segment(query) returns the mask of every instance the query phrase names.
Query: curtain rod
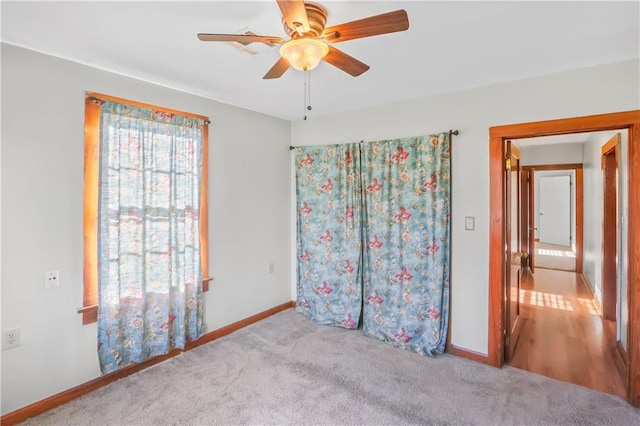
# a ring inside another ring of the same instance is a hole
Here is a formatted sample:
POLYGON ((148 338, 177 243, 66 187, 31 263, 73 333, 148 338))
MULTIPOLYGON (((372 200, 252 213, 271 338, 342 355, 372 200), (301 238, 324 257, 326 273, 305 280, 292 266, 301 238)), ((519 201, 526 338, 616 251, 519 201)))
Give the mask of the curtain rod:
MULTIPOLYGON (((119 103, 126 105, 131 105, 147 109, 166 112, 183 116, 190 118, 195 118, 204 121, 207 125, 212 123, 207 117, 196 114, 181 111, 173 110, 171 109, 133 101, 111 97, 107 95, 100 95, 106 100, 112 100, 119 103)), ((103 99, 99 97, 91 95, 87 95, 87 99, 92 103, 101 104, 103 99)))
MULTIPOLYGON (((459 130, 455 129, 457 130, 451 130, 448 132, 450 136, 455 135, 459 135, 459 130)), ((289 146, 289 150, 293 150, 298 147, 294 146, 289 146)), ((360 143, 364 142, 365 141, 360 141, 360 143)))

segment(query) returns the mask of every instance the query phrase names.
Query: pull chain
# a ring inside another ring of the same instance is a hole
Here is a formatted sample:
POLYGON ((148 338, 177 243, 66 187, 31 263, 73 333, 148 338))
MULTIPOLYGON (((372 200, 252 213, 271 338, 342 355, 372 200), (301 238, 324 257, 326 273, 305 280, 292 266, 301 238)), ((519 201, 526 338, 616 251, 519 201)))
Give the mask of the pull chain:
POLYGON ((307 111, 313 110, 310 104, 311 100, 311 92, 310 71, 305 69, 304 74, 304 102, 303 119, 307 121, 307 111))

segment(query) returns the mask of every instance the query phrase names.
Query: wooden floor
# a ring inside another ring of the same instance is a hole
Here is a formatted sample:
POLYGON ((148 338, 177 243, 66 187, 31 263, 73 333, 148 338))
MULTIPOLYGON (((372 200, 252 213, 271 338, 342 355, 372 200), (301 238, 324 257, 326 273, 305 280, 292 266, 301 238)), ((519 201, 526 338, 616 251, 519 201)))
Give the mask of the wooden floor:
POLYGON ((508 365, 560 380, 621 396, 626 396, 625 386, 621 372, 624 368, 616 347, 615 322, 602 320, 592 300, 592 296, 580 275, 571 272, 543 269, 536 269, 533 276, 529 273, 523 276, 520 297, 522 327, 513 358, 508 365))

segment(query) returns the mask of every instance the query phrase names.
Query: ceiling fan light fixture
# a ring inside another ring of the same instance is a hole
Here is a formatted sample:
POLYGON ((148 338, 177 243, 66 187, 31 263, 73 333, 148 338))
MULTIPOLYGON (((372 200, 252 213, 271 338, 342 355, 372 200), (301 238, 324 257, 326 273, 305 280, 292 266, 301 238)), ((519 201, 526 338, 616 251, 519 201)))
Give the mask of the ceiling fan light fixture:
POLYGON ((308 39, 296 39, 289 41, 282 45, 279 51, 280 55, 287 60, 292 67, 298 70, 305 71, 314 69, 329 51, 328 45, 316 39, 308 39))

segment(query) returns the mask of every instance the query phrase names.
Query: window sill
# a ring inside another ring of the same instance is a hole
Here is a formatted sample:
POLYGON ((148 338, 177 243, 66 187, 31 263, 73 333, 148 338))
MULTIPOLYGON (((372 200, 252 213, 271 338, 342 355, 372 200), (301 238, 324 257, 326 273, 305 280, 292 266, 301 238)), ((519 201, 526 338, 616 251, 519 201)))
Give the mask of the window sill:
POLYGON ((77 309, 77 313, 81 313, 83 317, 83 325, 92 323, 97 322, 97 318, 98 304, 94 305, 91 305, 80 308, 77 309))
POLYGON ((208 292, 209 290, 209 283, 215 279, 212 277, 206 277, 202 279, 202 282, 203 292, 208 292))

